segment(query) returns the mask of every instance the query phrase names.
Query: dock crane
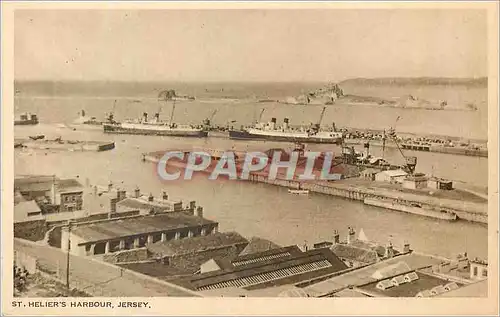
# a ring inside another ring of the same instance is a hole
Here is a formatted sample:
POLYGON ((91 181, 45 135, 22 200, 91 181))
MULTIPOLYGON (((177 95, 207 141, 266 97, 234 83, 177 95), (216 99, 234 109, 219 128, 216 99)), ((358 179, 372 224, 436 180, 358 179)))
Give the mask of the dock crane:
POLYGON ((213 119, 217 113, 218 111, 218 109, 215 109, 211 114, 209 117, 204 120, 203 121, 203 125, 204 125, 206 129, 211 129, 211 124, 213 119))
POLYGON ((315 132, 318 132, 320 129, 321 124, 327 107, 325 107, 327 106, 323 107, 319 118, 318 123, 315 124, 313 129, 314 129, 315 132))
MULTIPOLYGON (((396 133, 394 127, 390 127, 389 131, 387 134, 384 129, 383 144, 383 151, 385 151, 385 140, 387 137, 393 141, 398 149, 403 158, 405 162, 405 166, 407 169, 410 175, 414 174, 417 162, 417 157, 413 156, 406 156, 402 150, 397 139, 396 133)), ((396 124, 399 119, 400 119, 399 115, 397 119, 396 120, 396 124)))

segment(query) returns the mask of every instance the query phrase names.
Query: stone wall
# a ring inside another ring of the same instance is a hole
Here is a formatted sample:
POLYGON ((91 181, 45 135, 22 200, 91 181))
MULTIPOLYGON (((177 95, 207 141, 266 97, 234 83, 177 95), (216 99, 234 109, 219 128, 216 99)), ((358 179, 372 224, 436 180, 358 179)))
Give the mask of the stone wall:
POLYGON ((48 229, 47 224, 45 220, 33 220, 35 221, 30 221, 18 223, 14 223, 14 237, 28 240, 33 241, 38 241, 43 240, 48 229))
POLYGON ((125 250, 117 252, 105 254, 103 257, 103 260, 110 263, 117 263, 136 262, 148 260, 148 253, 146 248, 138 248, 140 249, 125 250))

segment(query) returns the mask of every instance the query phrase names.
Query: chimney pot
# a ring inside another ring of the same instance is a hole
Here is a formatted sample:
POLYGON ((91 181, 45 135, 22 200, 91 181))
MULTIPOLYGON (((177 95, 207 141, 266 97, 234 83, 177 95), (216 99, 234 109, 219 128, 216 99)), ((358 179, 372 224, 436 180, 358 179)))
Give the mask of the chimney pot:
POLYGON ((134 189, 134 194, 135 198, 139 198, 140 196, 140 188, 138 187, 136 187, 135 191, 134 189))
POLYGON ((155 201, 154 200, 154 197, 151 192, 148 198, 148 201, 151 202, 155 201))
POLYGON ((163 200, 168 200, 168 194, 164 191, 163 190, 162 195, 163 200))

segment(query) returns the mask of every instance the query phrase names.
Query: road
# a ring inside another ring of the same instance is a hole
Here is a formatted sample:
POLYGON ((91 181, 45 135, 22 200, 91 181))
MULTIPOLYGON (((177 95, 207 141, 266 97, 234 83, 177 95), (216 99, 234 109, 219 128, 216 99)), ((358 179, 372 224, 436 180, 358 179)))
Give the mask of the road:
MULTIPOLYGON (((76 288, 93 296, 118 297, 161 297, 167 296, 186 297, 201 296, 195 292, 167 282, 161 281, 145 275, 118 267, 110 264, 97 261, 87 257, 70 256, 70 284, 71 288, 76 288)), ((28 254, 38 259, 40 264, 45 268, 55 272, 59 271, 64 281, 66 269, 66 260, 67 254, 60 249, 34 243, 30 241, 19 239, 14 239, 14 250, 28 254)))

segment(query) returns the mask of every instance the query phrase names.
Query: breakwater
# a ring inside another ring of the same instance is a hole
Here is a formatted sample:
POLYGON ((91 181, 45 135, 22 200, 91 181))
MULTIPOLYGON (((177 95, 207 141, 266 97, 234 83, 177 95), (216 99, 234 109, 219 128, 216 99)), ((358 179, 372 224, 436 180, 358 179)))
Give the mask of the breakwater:
POLYGON ((46 150, 56 150, 79 151, 95 151, 97 152, 110 150, 114 149, 115 145, 113 141, 106 142, 96 141, 83 141, 61 140, 43 140, 45 139, 37 140, 24 140, 16 139, 14 147, 21 147, 33 149, 46 150))
MULTIPOLYGON (((276 179, 270 179, 263 173, 254 172, 250 174, 248 180, 242 180, 252 182, 263 183, 287 188, 308 190, 311 192, 364 202, 366 198, 371 198, 383 200, 398 205, 405 206, 416 204, 424 209, 455 214, 459 219, 488 224, 488 207, 486 203, 478 203, 470 201, 434 197, 429 195, 420 195, 407 192, 378 187, 376 182, 371 182, 369 186, 363 184, 349 183, 344 180, 334 181, 323 181, 319 180, 307 181, 289 180, 277 177, 276 179)), ((143 161, 147 161, 157 163, 160 158, 154 153, 149 153, 142 156, 143 161)))

